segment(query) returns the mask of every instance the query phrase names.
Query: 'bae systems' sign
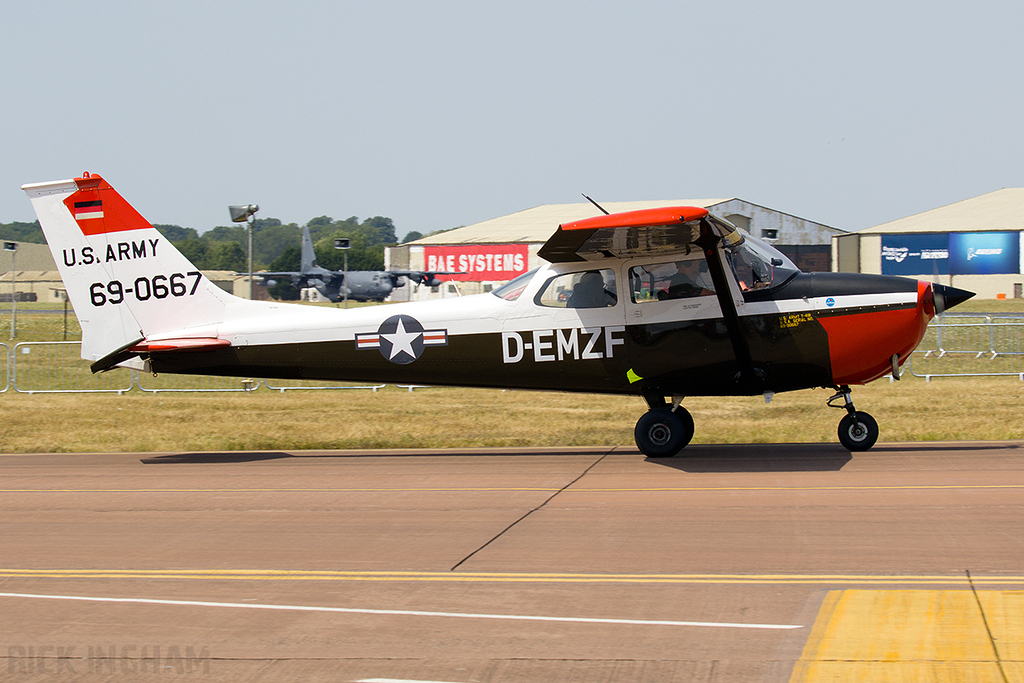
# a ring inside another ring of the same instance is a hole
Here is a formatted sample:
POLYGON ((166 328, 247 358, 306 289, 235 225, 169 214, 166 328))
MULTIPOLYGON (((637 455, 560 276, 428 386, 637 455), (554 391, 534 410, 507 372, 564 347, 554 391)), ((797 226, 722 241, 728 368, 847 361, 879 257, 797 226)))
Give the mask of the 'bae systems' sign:
POLYGON ((504 244, 499 245, 429 246, 424 246, 424 270, 429 272, 448 271, 464 273, 459 275, 443 276, 444 280, 471 281, 503 281, 510 280, 527 271, 528 261, 528 246, 524 244, 504 244))

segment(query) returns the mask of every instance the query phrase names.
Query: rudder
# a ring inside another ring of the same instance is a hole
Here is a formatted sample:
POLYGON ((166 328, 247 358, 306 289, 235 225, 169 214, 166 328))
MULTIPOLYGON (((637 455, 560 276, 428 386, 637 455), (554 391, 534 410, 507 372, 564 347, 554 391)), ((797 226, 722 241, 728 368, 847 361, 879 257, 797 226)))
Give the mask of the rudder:
POLYGON ((226 310, 231 300, 240 301, 212 283, 99 175, 85 173, 82 177, 60 181, 23 185, 23 189, 30 198, 82 329, 82 357, 89 360, 99 360, 144 338, 175 331, 214 325, 223 322, 226 310))

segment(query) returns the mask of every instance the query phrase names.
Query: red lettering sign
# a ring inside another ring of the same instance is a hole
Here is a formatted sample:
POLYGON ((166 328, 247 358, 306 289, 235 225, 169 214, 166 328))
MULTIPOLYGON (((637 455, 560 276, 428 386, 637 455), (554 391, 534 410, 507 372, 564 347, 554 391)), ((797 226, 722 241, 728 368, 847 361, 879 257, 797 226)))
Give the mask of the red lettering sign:
POLYGON ((509 281, 528 270, 528 246, 524 244, 506 244, 501 245, 432 246, 424 246, 424 270, 428 272, 447 271, 463 273, 459 275, 439 276, 440 280, 475 281, 509 281))

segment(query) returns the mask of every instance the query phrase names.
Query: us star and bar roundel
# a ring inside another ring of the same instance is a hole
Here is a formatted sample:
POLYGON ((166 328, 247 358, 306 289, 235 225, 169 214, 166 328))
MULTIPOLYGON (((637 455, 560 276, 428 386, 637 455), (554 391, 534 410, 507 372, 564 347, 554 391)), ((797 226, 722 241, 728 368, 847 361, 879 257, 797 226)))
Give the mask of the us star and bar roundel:
POLYGON ((416 319, 406 315, 397 315, 389 318, 380 325, 376 333, 360 333, 355 335, 356 350, 378 349, 383 357, 393 363, 404 365, 414 362, 422 355, 425 346, 444 346, 448 344, 446 329, 426 330, 416 319))

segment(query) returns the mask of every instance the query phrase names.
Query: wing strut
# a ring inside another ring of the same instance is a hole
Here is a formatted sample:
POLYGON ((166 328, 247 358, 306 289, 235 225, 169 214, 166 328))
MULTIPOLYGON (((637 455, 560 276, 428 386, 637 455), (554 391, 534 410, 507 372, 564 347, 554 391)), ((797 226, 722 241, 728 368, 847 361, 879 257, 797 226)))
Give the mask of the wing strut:
POLYGON ((712 228, 706 217, 700 221, 700 235, 696 242, 704 251, 705 256, 722 312, 725 323, 739 368, 739 373, 736 379, 742 385, 750 387, 752 393, 759 393, 765 388, 765 374, 762 369, 755 367, 749 345, 743 332, 737 308, 729 287, 724 251, 717 247, 723 239, 712 228))

